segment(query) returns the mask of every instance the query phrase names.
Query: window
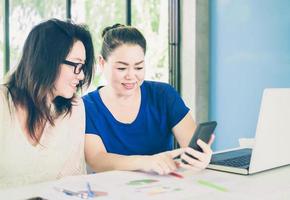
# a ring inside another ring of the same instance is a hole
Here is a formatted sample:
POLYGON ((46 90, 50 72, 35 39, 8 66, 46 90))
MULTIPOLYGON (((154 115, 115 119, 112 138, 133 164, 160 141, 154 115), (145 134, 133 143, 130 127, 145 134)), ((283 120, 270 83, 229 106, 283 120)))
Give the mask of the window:
POLYGON ((90 30, 92 34, 96 53, 100 52, 101 44, 101 31, 107 26, 112 25, 116 23, 120 23, 125 24, 125 1, 119 1, 109 0, 105 1, 87 0, 72 0, 72 6, 71 10, 72 20, 78 23, 84 23, 88 25, 90 30))
MULTIPOLYGON (((72 20, 77 23, 83 23, 87 24, 91 32, 93 39, 94 47, 96 58, 99 54, 101 49, 102 37, 102 31, 105 27, 110 26, 117 23, 125 24, 125 7, 126 9, 125 1, 119 1, 109 0, 105 1, 87 0, 72 0, 71 14, 72 20)), ((95 89, 95 87, 101 82, 100 77, 97 72, 92 83, 91 90, 95 89)))
POLYGON ((21 55, 23 44, 29 32, 33 26, 45 20, 53 17, 54 18, 65 19, 65 1, 52 0, 48 1, 30 0, 10 0, 10 14, 9 19, 10 31, 10 67, 15 67, 21 55))
MULTIPOLYGON (((146 62, 147 70, 146 78, 152 80, 156 80, 165 82, 169 82, 169 76, 168 35, 169 14, 168 11, 172 1, 160 0, 121 0, 117 1, 113 0, 52 0, 48 1, 30 0, 6 0, 1 4, 5 5, 4 2, 8 2, 8 6, 9 16, 9 23, 7 27, 9 28, 9 51, 5 51, 9 54, 10 68, 15 67, 21 55, 23 45, 28 33, 32 27, 40 22, 50 18, 66 19, 67 16, 71 16, 71 19, 77 23, 83 23, 87 24, 92 34, 95 48, 96 56, 99 54, 101 46, 101 32, 104 27, 112 25, 116 23, 126 24, 126 10, 130 9, 131 13, 130 18, 132 25, 137 27, 145 36, 147 43, 146 62)), ((1 63, 0 72, 0 80, 3 76, 3 72, 7 72, 3 67, 5 58, 4 56, 5 30, 0 29, 0 59, 1 63)), ((5 17, 3 11, 5 9, 0 9, 0 22, 3 28, 5 17)), ((97 74, 93 82, 93 88, 100 82, 99 77, 97 74)))
POLYGON ((168 76, 169 72, 168 68, 168 1, 160 0, 132 0, 132 25, 136 27, 143 33, 145 37, 147 42, 146 63, 146 78, 152 80, 156 80, 166 82, 168 82, 168 76))
MULTIPOLYGON (((4 53, 4 31, 2 27, 1 29, 0 27, 0 80, 2 80, 4 71, 4 61, 3 57, 4 53)), ((0 9, 0 23, 2 26, 3 27, 4 21, 3 13, 3 9, 0 9)), ((1 7, 4 7, 3 2, 2 0, 1 5, 1 7)))

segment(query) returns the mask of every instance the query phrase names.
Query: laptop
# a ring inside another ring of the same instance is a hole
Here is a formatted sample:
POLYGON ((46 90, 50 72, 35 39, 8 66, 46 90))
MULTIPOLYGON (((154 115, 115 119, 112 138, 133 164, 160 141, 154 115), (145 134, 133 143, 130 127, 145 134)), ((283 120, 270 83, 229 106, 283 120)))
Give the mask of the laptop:
POLYGON ((213 154, 211 161, 208 167, 210 169, 247 175, 279 167, 290 164, 290 88, 268 88, 264 90, 260 110, 257 126, 254 145, 252 149, 248 148, 227 151, 219 153, 213 154))

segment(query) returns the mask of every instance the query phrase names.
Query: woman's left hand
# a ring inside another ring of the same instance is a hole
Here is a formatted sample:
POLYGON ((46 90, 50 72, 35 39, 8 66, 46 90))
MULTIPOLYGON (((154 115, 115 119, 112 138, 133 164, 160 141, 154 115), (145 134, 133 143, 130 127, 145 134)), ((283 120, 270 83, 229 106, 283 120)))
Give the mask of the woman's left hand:
POLYGON ((198 146, 199 145, 203 152, 200 152, 189 147, 188 146, 185 150, 186 153, 183 153, 180 158, 188 163, 186 164, 183 162, 180 163, 180 167, 190 169, 198 170, 198 171, 206 168, 210 162, 212 154, 211 144, 212 144, 214 140, 214 136, 213 134, 208 144, 199 139, 197 142, 198 146))

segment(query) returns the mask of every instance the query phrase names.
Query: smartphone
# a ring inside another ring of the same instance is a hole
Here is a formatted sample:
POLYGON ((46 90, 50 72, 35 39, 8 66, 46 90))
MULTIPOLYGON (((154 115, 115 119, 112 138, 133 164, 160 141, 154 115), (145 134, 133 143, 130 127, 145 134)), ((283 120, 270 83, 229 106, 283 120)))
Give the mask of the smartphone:
MULTIPOLYGON (((208 143, 217 125, 217 122, 215 121, 212 121, 208 122, 200 123, 197 127, 189 144, 189 148, 190 147, 198 151, 203 152, 201 148, 197 145, 197 140, 200 139, 206 143, 208 143)), ((187 164, 187 162, 183 160, 181 161, 187 164)), ((185 153, 189 156, 194 157, 187 153, 185 153)))

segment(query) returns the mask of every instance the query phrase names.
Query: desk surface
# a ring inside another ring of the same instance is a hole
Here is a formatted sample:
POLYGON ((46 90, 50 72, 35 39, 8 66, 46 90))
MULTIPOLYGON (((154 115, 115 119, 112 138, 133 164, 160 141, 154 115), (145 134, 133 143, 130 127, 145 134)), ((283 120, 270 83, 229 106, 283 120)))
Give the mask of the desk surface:
POLYGON ((287 166, 248 176, 239 175, 209 170, 205 170, 201 172, 186 171, 182 172, 184 178, 180 178, 172 176, 161 176, 136 172, 114 171, 81 176, 69 177, 53 182, 49 182, 33 185, 23 187, 0 190, 0 199, 23 199, 31 197, 40 196, 55 200, 60 199, 81 199, 78 197, 72 197, 59 192, 54 188, 64 188, 74 191, 85 190, 87 181, 91 183, 92 190, 107 192, 107 196, 98 197, 89 199, 185 199, 183 200, 196 198, 203 199, 232 199, 290 199, 290 166, 287 166))

